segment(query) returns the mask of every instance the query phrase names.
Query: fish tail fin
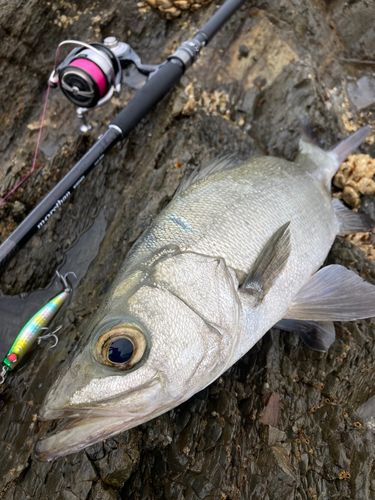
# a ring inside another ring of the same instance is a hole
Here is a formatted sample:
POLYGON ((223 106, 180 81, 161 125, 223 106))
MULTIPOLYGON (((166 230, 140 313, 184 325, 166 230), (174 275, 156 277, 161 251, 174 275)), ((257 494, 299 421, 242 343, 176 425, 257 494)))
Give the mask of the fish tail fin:
POLYGON ((350 153, 360 146, 371 132, 371 128, 367 126, 361 128, 337 144, 334 148, 329 151, 323 150, 316 139, 311 137, 311 135, 304 127, 303 134, 300 140, 299 146, 300 152, 295 162, 305 165, 318 180, 325 180, 329 184, 339 168, 341 164, 347 157, 350 153))
POLYGON ((364 126, 359 129, 355 132, 340 142, 328 153, 335 161, 338 169, 342 162, 347 158, 349 154, 360 146, 365 140, 371 132, 371 128, 368 126, 364 126))

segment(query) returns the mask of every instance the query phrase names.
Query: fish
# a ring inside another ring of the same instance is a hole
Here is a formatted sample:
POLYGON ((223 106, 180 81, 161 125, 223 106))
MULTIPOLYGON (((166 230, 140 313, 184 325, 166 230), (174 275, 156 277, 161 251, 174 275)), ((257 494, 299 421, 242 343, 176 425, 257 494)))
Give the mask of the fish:
POLYGON ((62 326, 58 327, 54 332, 41 336, 42 330, 47 330, 49 325, 55 317, 68 298, 73 290, 65 278, 71 273, 76 277, 74 273, 70 272, 63 276, 57 271, 55 272, 64 286, 64 290, 54 297, 36 313, 29 320, 20 331, 2 362, 2 370, 0 374, 0 385, 4 382, 6 377, 9 372, 14 370, 34 345, 37 341, 39 344, 42 339, 55 338, 55 343, 50 347, 52 348, 56 346, 58 342, 58 338, 55 334, 62 326))
POLYGON ((299 152, 294 162, 268 156, 255 157, 242 161, 231 155, 217 159, 185 178, 168 206, 158 215, 133 246, 121 266, 102 304, 93 318, 76 351, 67 362, 47 394, 39 414, 41 420, 64 419, 55 431, 38 440, 34 448, 34 457, 41 461, 49 461, 67 455, 141 424, 179 405, 211 383, 243 356, 272 326, 298 333, 307 347, 326 352, 335 339, 334 321, 348 321, 375 316, 375 287, 344 267, 337 265, 322 267, 336 236, 373 229, 371 222, 363 215, 353 212, 331 196, 331 180, 343 160, 367 138, 370 127, 363 127, 327 152, 306 137, 301 137, 299 152))

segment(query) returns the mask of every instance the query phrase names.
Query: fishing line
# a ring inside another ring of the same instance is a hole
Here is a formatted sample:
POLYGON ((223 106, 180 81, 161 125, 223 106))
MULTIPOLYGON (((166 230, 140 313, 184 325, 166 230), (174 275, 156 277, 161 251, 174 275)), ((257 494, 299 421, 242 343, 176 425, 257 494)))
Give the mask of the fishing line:
POLYGON ((7 195, 0 200, 0 205, 27 179, 34 171, 35 169, 37 155, 39 148, 40 141, 46 110, 49 94, 50 89, 51 85, 49 81, 48 82, 46 96, 45 100, 41 119, 41 123, 39 129, 38 137, 31 170, 30 171, 14 188, 7 193, 7 195))

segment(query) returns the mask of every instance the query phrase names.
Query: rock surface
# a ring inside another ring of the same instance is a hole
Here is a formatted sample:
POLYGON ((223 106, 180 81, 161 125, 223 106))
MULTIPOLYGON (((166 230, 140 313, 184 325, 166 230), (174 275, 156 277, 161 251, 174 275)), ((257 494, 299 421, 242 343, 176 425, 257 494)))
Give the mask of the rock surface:
MULTIPOLYGON (((37 463, 31 453, 35 440, 53 427, 35 418, 49 386, 77 343, 131 245, 172 197, 184 172, 221 154, 238 150, 244 157, 261 153, 293 159, 297 151, 300 118, 308 119, 320 139, 329 146, 362 124, 373 123, 373 116, 349 107, 347 82, 370 76, 366 63, 375 50, 373 3, 365 0, 349 2, 314 0, 270 0, 246 3, 212 41, 175 90, 138 126, 122 147, 116 147, 80 187, 67 204, 14 259, 2 277, 0 298, 2 353, 25 322, 24 315, 39 308, 60 288, 53 277, 56 268, 77 273, 73 296, 54 324, 63 324, 57 349, 49 351, 48 344, 34 350, 24 368, 11 373, 1 388, 0 414, 0 498, 6 500, 47 499, 68 500, 157 499, 186 500, 285 499, 374 499, 375 437, 357 411, 375 392, 374 356, 375 328, 371 320, 336 325, 337 339, 327 354, 309 351, 294 335, 274 329, 220 379, 176 409, 140 427, 53 463, 37 463)), ((101 5, 84 1, 51 3, 12 0, 1 4, 0 93, 0 187, 3 196, 28 172, 32 160, 47 79, 53 67, 55 49, 62 39, 100 40, 112 34, 132 45, 146 63, 159 63, 183 41, 191 37, 217 9, 215 2, 194 12, 185 10, 178 19, 169 22, 158 12, 127 0, 120 5, 112 0, 101 5)), ((89 115, 95 128, 83 137, 71 105, 56 91, 51 91, 43 137, 35 172, 0 208, 1 242, 79 159, 134 92, 127 88, 119 99, 89 115)), ((375 284, 375 264, 349 241, 337 240, 326 262, 343 264, 375 284)), ((362 210, 374 219, 374 196, 361 198, 362 210)), ((360 150, 374 157, 373 136, 360 150)))

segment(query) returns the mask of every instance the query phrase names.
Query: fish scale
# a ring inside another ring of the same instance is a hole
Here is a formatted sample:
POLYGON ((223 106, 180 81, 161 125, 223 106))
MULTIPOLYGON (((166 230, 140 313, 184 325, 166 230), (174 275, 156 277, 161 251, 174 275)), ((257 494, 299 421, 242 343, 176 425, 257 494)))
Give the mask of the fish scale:
MULTIPOLYGON (((150 254, 170 243, 178 245, 182 251, 191 251, 199 254, 223 257, 227 265, 236 270, 239 276, 246 275, 257 256, 272 234, 287 221, 291 220, 292 251, 287 265, 262 305, 264 312, 260 324, 252 324, 251 314, 245 314, 244 331, 258 331, 256 340, 283 316, 291 300, 306 281, 323 263, 338 229, 334 213, 327 193, 310 173, 312 168, 271 157, 262 157, 248 160, 235 169, 214 174, 198 182, 182 193, 158 216, 123 265, 123 273, 116 278, 121 283, 139 261, 147 260, 150 254), (190 228, 187 232, 173 218, 176 214, 188 224, 190 228), (286 288, 284 276, 288 276, 288 285, 286 288)), ((253 337, 248 340, 242 339, 240 353, 248 351, 249 345, 255 343, 253 337)))

